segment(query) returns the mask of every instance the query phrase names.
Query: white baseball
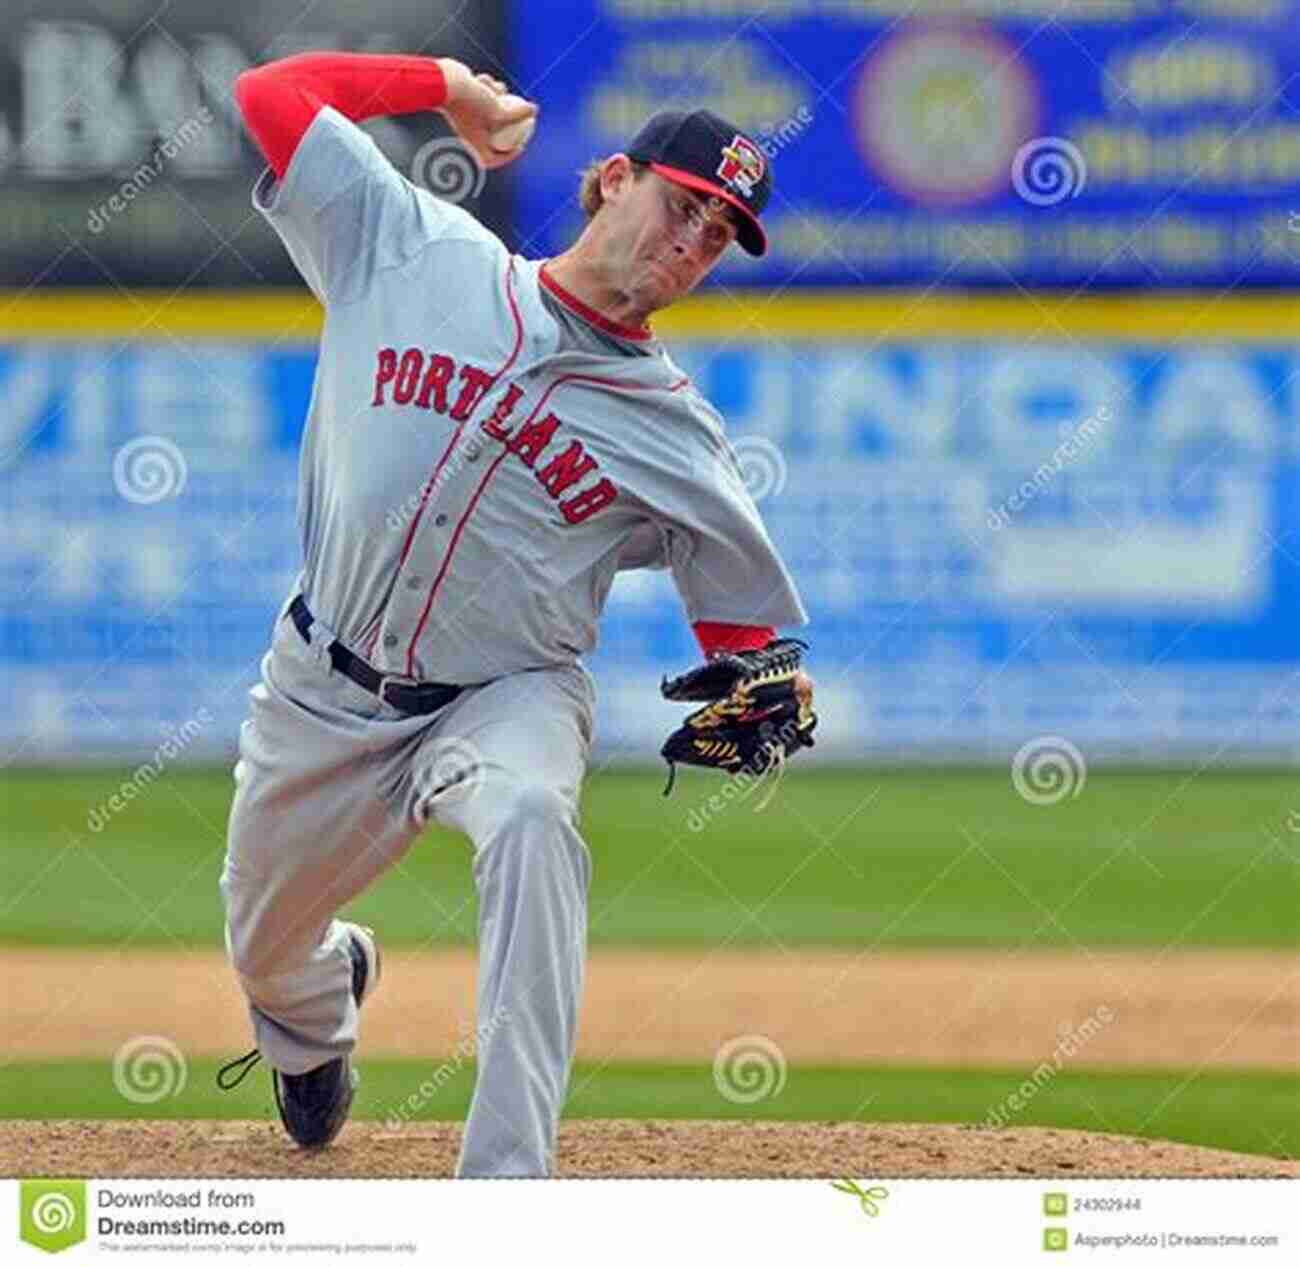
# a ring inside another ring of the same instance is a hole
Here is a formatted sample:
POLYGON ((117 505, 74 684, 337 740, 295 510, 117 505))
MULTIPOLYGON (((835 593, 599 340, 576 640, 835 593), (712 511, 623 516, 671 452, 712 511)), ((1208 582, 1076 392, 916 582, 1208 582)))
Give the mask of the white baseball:
MULTIPOLYGON (((530 117, 504 126, 489 134, 489 144, 496 152, 507 153, 526 145, 532 136, 536 125, 536 117, 530 117)), ((524 104, 524 99, 508 94, 501 98, 502 103, 511 107, 524 104)))

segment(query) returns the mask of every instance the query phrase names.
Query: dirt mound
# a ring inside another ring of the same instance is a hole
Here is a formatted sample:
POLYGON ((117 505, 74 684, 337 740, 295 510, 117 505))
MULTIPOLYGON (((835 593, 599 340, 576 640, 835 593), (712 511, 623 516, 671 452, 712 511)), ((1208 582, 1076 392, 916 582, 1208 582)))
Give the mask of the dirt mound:
MULTIPOLYGON (((988 1129, 962 1125, 577 1120, 561 1125, 557 1170, 562 1177, 710 1177, 714 1178, 945 1177, 1179 1177, 1300 1176, 1300 1163, 1165 1142, 1051 1128, 988 1129)), ((396 1129, 377 1123, 351 1122, 330 1150, 308 1155, 293 1148, 277 1124, 262 1122, 0 1122, 0 1176, 152 1177, 423 1178, 451 1176, 462 1130, 457 1123, 428 1123, 396 1129)))

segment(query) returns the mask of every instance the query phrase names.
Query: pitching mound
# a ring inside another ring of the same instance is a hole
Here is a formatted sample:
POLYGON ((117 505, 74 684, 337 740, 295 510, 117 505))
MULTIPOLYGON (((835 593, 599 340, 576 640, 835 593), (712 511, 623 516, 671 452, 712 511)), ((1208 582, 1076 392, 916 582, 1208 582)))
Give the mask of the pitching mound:
MULTIPOLYGON (((577 1120, 561 1125, 558 1170, 562 1177, 635 1177, 790 1178, 860 1176, 999 1177, 1300 1176, 1300 1163, 1166 1142, 1049 1128, 989 1129, 960 1125, 577 1120)), ((308 1155, 292 1147, 276 1122, 36 1122, 0 1121, 0 1175, 103 1177, 308 1177, 355 1178, 450 1177, 462 1132, 459 1123, 428 1123, 396 1130, 376 1122, 351 1122, 329 1150, 308 1155)))

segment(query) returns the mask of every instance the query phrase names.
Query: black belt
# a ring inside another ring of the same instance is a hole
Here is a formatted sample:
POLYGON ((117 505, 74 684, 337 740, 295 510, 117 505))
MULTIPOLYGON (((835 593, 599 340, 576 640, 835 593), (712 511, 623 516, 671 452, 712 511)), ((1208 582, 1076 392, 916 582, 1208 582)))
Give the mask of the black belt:
MULTIPOLYGON (((381 673, 335 639, 327 648, 332 666, 368 691, 401 711, 413 714, 430 714, 447 705, 461 693, 462 687, 440 683, 419 683, 400 675, 381 673)), ((289 614, 303 639, 311 645, 310 633, 314 619, 301 594, 292 599, 289 614)))

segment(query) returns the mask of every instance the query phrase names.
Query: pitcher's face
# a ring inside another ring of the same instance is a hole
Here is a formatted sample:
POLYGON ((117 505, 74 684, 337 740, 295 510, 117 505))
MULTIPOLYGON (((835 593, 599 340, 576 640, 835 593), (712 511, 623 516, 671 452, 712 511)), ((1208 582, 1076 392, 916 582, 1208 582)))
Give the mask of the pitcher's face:
POLYGON ((680 186, 650 170, 620 190, 620 196, 606 207, 612 218, 608 243, 619 288, 642 303, 649 310, 664 309, 692 290, 717 262, 737 236, 731 210, 723 200, 680 186))

